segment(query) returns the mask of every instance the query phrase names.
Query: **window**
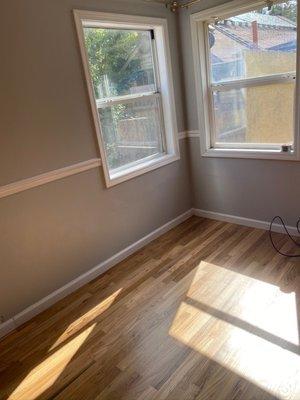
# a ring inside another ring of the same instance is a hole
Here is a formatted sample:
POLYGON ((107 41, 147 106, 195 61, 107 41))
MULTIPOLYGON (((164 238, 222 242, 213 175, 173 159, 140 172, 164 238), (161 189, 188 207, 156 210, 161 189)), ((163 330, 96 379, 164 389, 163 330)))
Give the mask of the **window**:
POLYGON ((192 16, 192 24, 195 31, 193 35, 199 46, 194 45, 196 57, 200 57, 202 51, 206 55, 205 60, 201 60, 196 63, 196 76, 200 71, 202 82, 198 80, 203 96, 203 103, 197 106, 205 108, 206 137, 202 143, 205 155, 238 156, 257 156, 271 158, 291 158, 295 156, 295 147, 297 139, 295 133, 295 100, 297 37, 297 2, 293 0, 286 2, 249 4, 245 6, 241 1, 234 1, 225 5, 192 16))
POLYGON ((178 142, 169 54, 166 21, 161 19, 108 14, 95 12, 75 11, 75 18, 88 85, 91 103, 98 137, 101 155, 107 186, 110 186, 178 159, 178 142))

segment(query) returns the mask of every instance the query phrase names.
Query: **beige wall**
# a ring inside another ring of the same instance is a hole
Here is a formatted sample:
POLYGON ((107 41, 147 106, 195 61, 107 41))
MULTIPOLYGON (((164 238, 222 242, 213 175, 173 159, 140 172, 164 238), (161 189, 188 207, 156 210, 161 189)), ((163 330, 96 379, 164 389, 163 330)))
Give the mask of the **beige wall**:
MULTIPOLYGON (((0 314, 7 319, 142 237, 190 208, 191 200, 187 158, 188 148, 185 140, 180 140, 181 160, 106 190, 102 169, 95 169, 4 198, 0 199, 0 314)), ((0 82, 0 185, 2 185, 96 157, 98 153, 72 13, 73 8, 164 17, 168 19, 175 91, 177 120, 180 132, 186 127, 183 115, 183 96, 175 16, 159 4, 147 4, 141 1, 71 0, 11 0, 1 3, 0 45, 1 49, 0 82)))

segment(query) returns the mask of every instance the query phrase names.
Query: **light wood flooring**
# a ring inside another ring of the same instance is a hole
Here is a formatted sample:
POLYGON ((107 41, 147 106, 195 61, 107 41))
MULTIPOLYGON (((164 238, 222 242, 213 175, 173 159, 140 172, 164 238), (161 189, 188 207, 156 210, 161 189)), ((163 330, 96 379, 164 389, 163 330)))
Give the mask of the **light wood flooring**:
MULTIPOLYGON (((64 299, 5 338, 0 344, 0 399, 21 400, 53 399, 58 400, 121 400, 186 400, 190 399, 231 400, 300 399, 300 361, 299 352, 300 261, 285 258, 276 253, 271 246, 266 232, 232 224, 192 217, 145 247, 100 277, 64 299)), ((278 245, 286 251, 292 247, 286 236, 275 234, 278 245)))

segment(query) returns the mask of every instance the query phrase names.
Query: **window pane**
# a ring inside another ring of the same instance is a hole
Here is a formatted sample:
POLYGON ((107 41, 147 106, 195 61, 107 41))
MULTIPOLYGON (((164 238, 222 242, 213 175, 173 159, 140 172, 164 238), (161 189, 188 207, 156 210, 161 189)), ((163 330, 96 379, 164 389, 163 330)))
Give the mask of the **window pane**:
POLYGON ((293 116, 294 90, 295 86, 293 82, 291 83, 279 83, 218 92, 214 92, 213 97, 213 102, 216 136, 215 141, 221 143, 255 143, 278 144, 292 144, 293 140, 293 116))
POLYGON ((162 130, 159 111, 160 107, 158 97, 149 97, 151 98, 137 100, 129 103, 125 103, 99 109, 102 133, 104 138, 106 154, 110 171, 111 170, 122 167, 129 167, 131 163, 134 163, 141 160, 145 161, 148 157, 163 154, 162 130))
POLYGON ((84 28, 85 40, 89 61, 90 69, 95 95, 97 99, 101 99, 123 95, 152 91, 156 90, 150 31, 120 29, 94 28, 84 28))
POLYGON ((218 21, 218 23, 209 25, 209 38, 210 56, 211 74, 213 82, 220 82, 228 80, 263 76, 281 73, 294 72, 296 68, 296 50, 297 28, 296 24, 297 2, 293 0, 285 3, 274 4, 269 11, 266 7, 247 13, 241 14, 218 21))

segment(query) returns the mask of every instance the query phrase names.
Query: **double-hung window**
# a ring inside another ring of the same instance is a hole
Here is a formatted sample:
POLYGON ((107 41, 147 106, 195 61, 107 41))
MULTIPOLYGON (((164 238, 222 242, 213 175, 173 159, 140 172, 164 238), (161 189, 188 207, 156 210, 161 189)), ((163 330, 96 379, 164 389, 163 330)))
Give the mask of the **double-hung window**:
POLYGON ((297 132, 295 121, 298 100, 296 94, 297 16, 297 0, 283 2, 256 2, 252 4, 236 0, 221 6, 193 15, 192 22, 196 63, 196 76, 202 96, 202 101, 198 102, 198 107, 203 108, 204 114, 199 116, 205 123, 205 134, 202 141, 203 155, 279 158, 296 158, 297 132))
POLYGON ((93 12, 75 11, 75 19, 79 36, 81 50, 100 149, 102 162, 107 185, 110 186, 178 159, 178 137, 177 133, 166 21, 162 19, 109 14, 93 12))

